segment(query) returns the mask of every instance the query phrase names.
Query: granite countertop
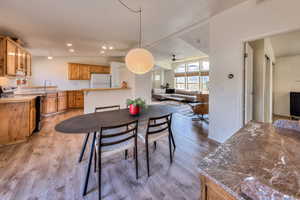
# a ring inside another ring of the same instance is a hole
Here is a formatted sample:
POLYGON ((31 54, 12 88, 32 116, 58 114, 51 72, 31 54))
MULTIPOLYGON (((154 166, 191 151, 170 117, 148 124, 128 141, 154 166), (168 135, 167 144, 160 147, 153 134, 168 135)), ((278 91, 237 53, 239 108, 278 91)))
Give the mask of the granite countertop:
POLYGON ((31 96, 18 96, 8 97, 4 97, 0 98, 0 103, 18 103, 27 102, 32 100, 36 98, 38 96, 34 95, 29 95, 31 96))
POLYGON ((200 173, 209 178, 217 184, 221 186, 228 192, 236 198, 240 200, 251 199, 260 200, 264 200, 268 199, 273 200, 281 199, 288 200, 293 200, 300 199, 300 132, 291 131, 287 129, 276 128, 269 124, 258 123, 250 122, 247 126, 239 131, 223 144, 214 152, 210 154, 201 161, 199 165, 200 173))

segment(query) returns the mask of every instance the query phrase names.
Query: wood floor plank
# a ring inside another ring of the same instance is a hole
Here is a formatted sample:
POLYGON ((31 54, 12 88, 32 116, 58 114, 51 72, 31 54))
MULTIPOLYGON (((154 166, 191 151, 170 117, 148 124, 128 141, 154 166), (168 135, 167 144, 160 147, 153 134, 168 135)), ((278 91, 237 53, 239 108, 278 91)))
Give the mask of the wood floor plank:
MULTIPOLYGON (((38 133, 33 135, 28 142, 13 145, 0 148, 0 200, 93 200, 98 198, 96 173, 91 173, 87 196, 82 197, 83 186, 87 165, 87 161, 89 150, 89 146, 81 163, 77 162, 84 136, 82 135, 68 135, 56 132, 53 127, 59 122, 70 117, 82 114, 81 110, 73 110, 62 114, 48 118, 43 121, 43 129, 38 133)), ((122 199, 127 200, 135 199, 148 200, 162 199, 169 200, 183 199, 195 200, 200 198, 200 186, 199 175, 197 171, 197 162, 202 158, 217 147, 216 144, 207 139, 208 128, 208 124, 204 122, 193 122, 189 119, 175 114, 173 122, 173 130, 177 147, 174 156, 174 161, 171 166, 169 158, 168 140, 159 141, 155 152, 151 144, 150 156, 151 178, 147 177, 145 154, 145 148, 143 143, 138 143, 139 169, 139 180, 135 179, 135 165, 132 156, 132 150, 130 150, 128 160, 124 160, 124 154, 116 155, 108 159, 103 160, 102 165, 102 199, 109 200, 118 200, 122 199)))

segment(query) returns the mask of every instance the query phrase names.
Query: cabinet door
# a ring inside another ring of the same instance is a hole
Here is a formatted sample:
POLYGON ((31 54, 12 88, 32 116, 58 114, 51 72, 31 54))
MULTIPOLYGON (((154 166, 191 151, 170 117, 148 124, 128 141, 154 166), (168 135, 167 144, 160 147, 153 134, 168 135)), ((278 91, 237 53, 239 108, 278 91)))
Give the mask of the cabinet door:
POLYGON ((1 37, 0 38, 0 76, 5 76, 5 62, 4 64, 6 55, 5 51, 6 47, 5 49, 5 39, 1 37))
POLYGON ((88 65, 79 65, 79 79, 82 80, 90 80, 90 69, 88 65))
POLYGON ((16 75, 16 69, 17 53, 17 49, 16 45, 12 42, 8 40, 7 41, 6 45, 7 44, 6 48, 7 50, 6 73, 7 75, 14 76, 16 75))
POLYGON ((22 71, 22 52, 20 48, 18 46, 17 49, 17 58, 16 56, 17 60, 17 64, 16 67, 17 69, 15 70, 20 71, 22 71))
POLYGON ((67 100, 66 96, 60 96, 59 98, 58 96, 58 100, 57 105, 58 103, 57 107, 59 112, 65 111, 67 108, 67 100))
POLYGON ((27 51, 26 56, 26 74, 27 76, 31 76, 32 75, 31 60, 31 56, 27 51))
POLYGON ((71 80, 78 80, 80 79, 80 75, 79 64, 71 63, 69 63, 68 68, 68 79, 71 80))
POLYGON ((75 92, 73 91, 68 91, 68 107, 71 108, 75 108, 76 104, 75 103, 75 92))
POLYGON ((36 111, 35 104, 35 100, 33 100, 31 101, 30 112, 30 121, 29 125, 30 129, 30 134, 33 132, 36 127, 36 111))
POLYGON ((108 67, 104 66, 99 66, 91 65, 90 68, 90 73, 96 73, 105 74, 109 74, 110 72, 110 67, 106 66, 108 67))
POLYGON ((43 114, 49 114, 57 112, 57 97, 47 97, 47 96, 43 98, 43 104, 42 102, 43 110, 43 114))
POLYGON ((53 97, 49 97, 51 98, 47 98, 47 113, 52 113, 57 112, 57 98, 53 97))
POLYGON ((83 108, 84 106, 84 96, 82 91, 76 91, 75 97, 76 105, 77 108, 83 108))

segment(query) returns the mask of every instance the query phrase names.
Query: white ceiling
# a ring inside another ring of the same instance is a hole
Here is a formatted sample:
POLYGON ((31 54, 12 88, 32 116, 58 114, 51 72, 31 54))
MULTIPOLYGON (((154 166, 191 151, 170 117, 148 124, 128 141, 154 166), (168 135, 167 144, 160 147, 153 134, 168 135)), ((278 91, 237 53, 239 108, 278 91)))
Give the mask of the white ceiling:
MULTIPOLYGON (((101 46, 104 44, 112 45, 117 49, 101 56, 124 56, 128 50, 137 44, 138 34, 138 16, 130 12, 119 3, 118 0, 64 0, 60 1, 46 0, 27 0, 21 3, 20 0, 1 0, 0 13, 0 34, 8 34, 15 37, 21 38, 25 43, 27 48, 36 56, 100 56, 101 46), (74 53, 69 52, 65 44, 69 42, 73 43, 74 53)), ((143 10, 143 45, 150 45, 156 60, 167 59, 172 53, 176 53, 179 57, 189 56, 208 52, 208 36, 209 26, 203 26, 188 33, 180 34, 181 31, 216 14, 246 0, 150 0, 122 0, 131 7, 137 9, 141 6, 143 10), (179 32, 175 38, 170 35, 179 32)))
POLYGON ((277 35, 270 38, 271 40, 272 46, 274 51, 275 57, 292 56, 296 55, 300 55, 300 31, 297 31, 293 32, 277 35))

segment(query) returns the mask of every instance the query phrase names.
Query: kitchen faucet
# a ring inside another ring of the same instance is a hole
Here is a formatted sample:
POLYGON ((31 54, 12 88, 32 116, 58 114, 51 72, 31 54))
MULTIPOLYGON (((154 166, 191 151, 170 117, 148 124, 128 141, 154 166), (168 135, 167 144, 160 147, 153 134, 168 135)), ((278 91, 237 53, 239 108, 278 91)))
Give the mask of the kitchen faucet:
POLYGON ((44 92, 46 92, 47 87, 47 83, 48 81, 51 85, 51 81, 49 80, 44 80, 44 92))

